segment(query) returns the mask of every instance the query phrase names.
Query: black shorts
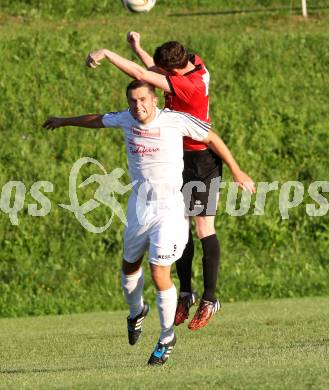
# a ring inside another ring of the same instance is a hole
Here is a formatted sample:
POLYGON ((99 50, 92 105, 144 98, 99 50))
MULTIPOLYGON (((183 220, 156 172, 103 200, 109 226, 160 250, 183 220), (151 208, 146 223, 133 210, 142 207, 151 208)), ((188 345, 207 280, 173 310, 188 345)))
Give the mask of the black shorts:
POLYGON ((222 175, 222 160, 210 149, 199 151, 184 151, 184 159, 183 186, 182 191, 184 195, 186 210, 186 215, 193 216, 197 215, 202 216, 212 216, 216 215, 219 187, 222 175))

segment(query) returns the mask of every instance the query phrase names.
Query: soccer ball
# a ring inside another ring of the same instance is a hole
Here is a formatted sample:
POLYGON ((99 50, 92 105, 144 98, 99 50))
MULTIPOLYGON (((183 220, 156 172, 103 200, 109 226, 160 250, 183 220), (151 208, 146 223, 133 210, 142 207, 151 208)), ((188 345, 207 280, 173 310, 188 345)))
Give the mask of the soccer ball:
POLYGON ((156 2, 156 0, 122 0, 123 5, 130 11, 133 12, 147 12, 151 10, 154 6, 156 2))

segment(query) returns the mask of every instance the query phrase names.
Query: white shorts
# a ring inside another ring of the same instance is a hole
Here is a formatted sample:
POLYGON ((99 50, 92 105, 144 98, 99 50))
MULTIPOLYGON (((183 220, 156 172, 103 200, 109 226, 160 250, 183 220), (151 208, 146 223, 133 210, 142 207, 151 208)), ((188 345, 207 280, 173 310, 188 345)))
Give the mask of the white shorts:
POLYGON ((149 255, 148 259, 150 263, 163 266, 170 265, 181 257, 184 249, 188 240, 189 220, 184 214, 185 213, 183 198, 179 199, 170 206, 162 207, 154 203, 141 208, 137 206, 137 197, 133 192, 129 199, 128 205, 127 218, 128 224, 125 229, 124 236, 124 260, 130 263, 134 263, 138 260, 148 251, 149 255))

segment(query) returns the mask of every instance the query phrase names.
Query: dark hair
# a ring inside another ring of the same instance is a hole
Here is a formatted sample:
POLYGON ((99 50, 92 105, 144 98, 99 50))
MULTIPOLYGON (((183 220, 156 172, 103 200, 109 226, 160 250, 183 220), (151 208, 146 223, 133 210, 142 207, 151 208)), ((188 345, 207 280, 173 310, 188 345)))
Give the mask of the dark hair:
POLYGON ((174 41, 170 41, 165 43, 159 47, 157 47, 153 57, 155 65, 169 72, 175 69, 181 69, 187 66, 188 60, 188 53, 184 46, 179 43, 180 42, 174 41))
POLYGON ((131 90, 138 89, 136 88, 146 87, 149 91, 151 93, 154 95, 155 95, 155 87, 147 82, 142 80, 133 80, 133 81, 129 83, 126 89, 126 96, 128 99, 129 91, 131 90))

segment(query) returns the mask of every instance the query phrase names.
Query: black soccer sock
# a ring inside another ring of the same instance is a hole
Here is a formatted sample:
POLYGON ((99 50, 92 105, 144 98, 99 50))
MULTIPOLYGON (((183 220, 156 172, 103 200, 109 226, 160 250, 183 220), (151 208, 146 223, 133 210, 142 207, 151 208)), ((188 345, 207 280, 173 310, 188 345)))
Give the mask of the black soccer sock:
POLYGON ((189 230, 189 238, 181 258, 176 262, 176 268, 177 274, 179 278, 180 284, 180 292, 192 292, 191 280, 192 276, 192 262, 194 254, 194 246, 192 234, 191 230, 189 230))
POLYGON ((218 271, 219 267, 220 259, 220 249, 219 242, 215 234, 202 238, 201 240, 203 251, 203 257, 202 261, 203 265, 204 290, 203 299, 209 301, 214 302, 216 301, 215 292, 216 288, 218 271))

